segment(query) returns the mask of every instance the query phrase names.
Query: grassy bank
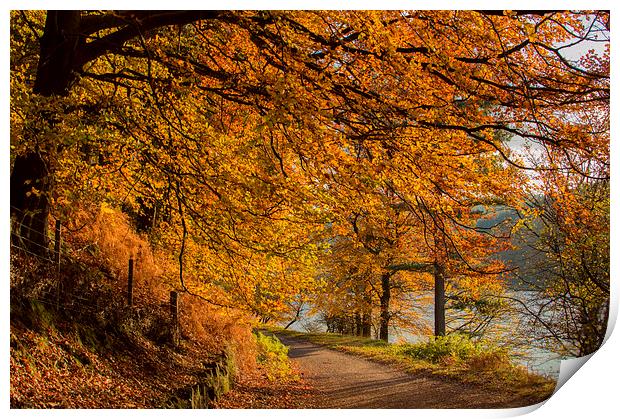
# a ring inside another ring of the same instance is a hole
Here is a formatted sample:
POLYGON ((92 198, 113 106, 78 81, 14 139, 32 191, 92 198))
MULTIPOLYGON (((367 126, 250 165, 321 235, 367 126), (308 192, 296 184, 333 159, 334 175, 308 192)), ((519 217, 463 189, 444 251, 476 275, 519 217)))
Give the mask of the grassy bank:
POLYGON ((179 325, 174 326, 169 306, 145 280, 135 287, 135 301, 132 307, 126 306, 124 278, 111 273, 99 259, 91 260, 65 257, 60 277, 46 264, 21 255, 11 255, 10 341, 10 408, 171 408, 204 407, 230 389, 239 368, 253 369, 255 346, 250 328, 235 330, 233 320, 200 302, 185 297, 179 311, 179 325))
POLYGON ((424 373, 449 378, 461 382, 479 385, 490 390, 510 393, 534 403, 544 400, 552 394, 556 384, 554 380, 529 372, 526 368, 513 364, 507 352, 488 343, 474 342, 463 336, 451 336, 435 339, 431 338, 428 342, 413 344, 406 343, 390 344, 380 340, 328 333, 304 333, 276 328, 269 328, 270 331, 302 339, 337 350, 358 355, 376 361, 393 365, 412 373, 424 373))

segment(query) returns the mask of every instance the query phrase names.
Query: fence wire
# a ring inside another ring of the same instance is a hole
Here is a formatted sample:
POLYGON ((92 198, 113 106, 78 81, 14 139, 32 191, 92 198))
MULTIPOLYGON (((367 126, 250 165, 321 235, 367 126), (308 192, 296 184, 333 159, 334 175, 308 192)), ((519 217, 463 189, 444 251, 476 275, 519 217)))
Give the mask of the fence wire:
MULTIPOLYGON (((59 256, 74 256, 73 250, 67 246, 61 246, 63 239, 61 235, 59 245, 54 248, 50 245, 56 245, 54 237, 47 236, 47 246, 37 242, 21 234, 25 230, 41 233, 28 225, 12 220, 10 245, 12 253, 20 253, 26 255, 42 262, 54 265, 59 269, 62 262, 59 256), (36 249, 40 249, 42 251, 37 254, 36 249)), ((100 301, 96 296, 94 300, 81 294, 76 294, 65 291, 59 278, 56 284, 57 289, 53 291, 45 291, 38 295, 35 291, 34 296, 27 298, 31 301, 38 302, 50 306, 62 308, 68 311, 86 310, 93 311, 98 311, 105 309, 105 305, 109 305, 110 300, 100 301)), ((131 307, 124 301, 126 308, 139 311, 145 309, 163 310, 169 307, 171 303, 164 301, 155 303, 141 298, 141 292, 132 291, 133 296, 131 307)), ((134 271, 138 266, 137 260, 134 260, 134 271)), ((123 300, 118 299, 119 305, 123 300)), ((97 290, 92 290, 95 295, 97 290)))

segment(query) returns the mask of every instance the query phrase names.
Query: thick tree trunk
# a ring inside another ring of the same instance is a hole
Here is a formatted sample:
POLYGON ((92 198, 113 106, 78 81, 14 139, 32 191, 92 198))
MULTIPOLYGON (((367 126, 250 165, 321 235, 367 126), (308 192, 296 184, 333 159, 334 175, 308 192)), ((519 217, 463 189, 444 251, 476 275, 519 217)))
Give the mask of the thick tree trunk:
POLYGON ((44 33, 40 41, 40 54, 35 83, 33 89, 34 93, 46 96, 65 96, 76 76, 76 61, 78 53, 78 48, 83 41, 79 34, 80 30, 80 11, 48 11, 44 33))
MULTIPOLYGON (((52 185, 52 173, 45 149, 39 149, 36 139, 32 139, 31 151, 26 154, 15 157, 10 182, 11 217, 13 222, 12 239, 14 244, 30 253, 43 256, 48 252, 47 226, 50 209, 50 197, 52 185)), ((79 33, 80 11, 48 11, 44 33, 40 42, 40 55, 33 93, 45 96, 65 96, 76 74, 74 64, 80 39, 79 33)), ((55 115, 41 115, 52 125, 57 121, 55 115)))
POLYGON ((391 294, 390 279, 391 275, 388 273, 384 273, 381 278, 381 290, 382 292, 380 298, 380 324, 379 337, 381 340, 388 341, 389 337, 389 326, 390 314, 389 310, 390 298, 391 294))
POLYGON ((48 255, 48 224, 49 206, 48 195, 50 188, 50 180, 47 167, 41 156, 36 153, 30 153, 24 156, 16 156, 10 180, 11 219, 12 223, 11 238, 13 245, 29 253, 44 257, 48 255))
POLYGON ((434 274, 435 296, 434 316, 435 320, 435 336, 445 336, 445 285, 444 268, 440 263, 436 262, 434 264, 434 274))

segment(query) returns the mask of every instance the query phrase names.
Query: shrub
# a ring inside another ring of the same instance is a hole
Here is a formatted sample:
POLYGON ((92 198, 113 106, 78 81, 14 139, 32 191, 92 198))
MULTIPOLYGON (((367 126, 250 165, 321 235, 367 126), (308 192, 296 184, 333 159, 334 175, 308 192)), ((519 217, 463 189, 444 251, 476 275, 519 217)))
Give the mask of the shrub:
POLYGON ((416 344, 404 345, 403 354, 414 358, 426 360, 433 363, 445 362, 450 359, 457 360, 468 360, 473 358, 480 359, 486 358, 490 360, 498 361, 498 357, 503 357, 503 353, 499 348, 495 348, 485 343, 475 341, 465 335, 459 334, 452 334, 446 336, 432 337, 426 342, 416 344))
POLYGON ((262 366, 269 380, 273 381, 277 379, 282 380, 290 379, 292 376, 292 371, 288 357, 288 347, 282 344, 278 338, 274 336, 265 335, 260 332, 256 333, 257 351, 257 363, 262 366))

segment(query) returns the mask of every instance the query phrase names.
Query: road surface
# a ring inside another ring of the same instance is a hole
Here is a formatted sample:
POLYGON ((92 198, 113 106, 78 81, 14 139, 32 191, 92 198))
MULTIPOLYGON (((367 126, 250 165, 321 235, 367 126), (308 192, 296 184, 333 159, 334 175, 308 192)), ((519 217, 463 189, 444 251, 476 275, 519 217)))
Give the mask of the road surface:
POLYGON ((279 334, 278 338, 286 345, 290 347, 289 356, 298 367, 304 381, 316 389, 322 399, 318 407, 331 408, 496 408, 518 407, 529 404, 513 396, 487 391, 477 386, 461 383, 445 378, 438 378, 425 373, 412 374, 401 371, 394 367, 367 360, 356 356, 329 349, 303 340, 279 334))

